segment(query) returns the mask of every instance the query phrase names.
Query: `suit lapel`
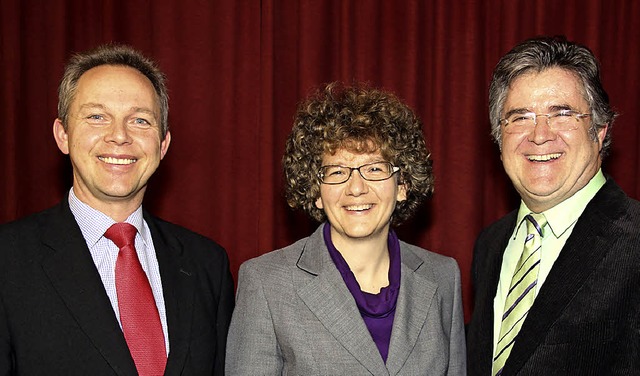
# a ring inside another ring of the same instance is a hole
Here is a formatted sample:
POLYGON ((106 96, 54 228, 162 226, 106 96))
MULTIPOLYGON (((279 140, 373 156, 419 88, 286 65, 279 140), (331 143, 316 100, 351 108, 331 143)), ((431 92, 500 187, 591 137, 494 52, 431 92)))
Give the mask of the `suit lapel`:
POLYGON ((473 255, 473 282, 475 289, 475 304, 471 321, 467 335, 469 373, 475 375, 487 375, 491 374, 493 354, 494 315, 493 304, 497 289, 504 252, 510 236, 514 229, 518 211, 513 211, 503 218, 494 226, 489 227, 481 234, 473 255))
POLYGON ((414 273, 424 262, 410 251, 401 242, 401 255, 402 263, 400 288, 396 308, 387 362, 387 367, 391 375, 399 373, 415 346, 426 320, 432 305, 433 298, 438 287, 423 276, 414 273))
POLYGON ((339 272, 333 263, 325 246, 322 234, 322 226, 320 226, 304 245, 297 266, 306 273, 294 273, 294 285, 298 286, 297 291, 300 298, 314 314, 327 330, 342 346, 370 372, 375 375, 388 375, 387 370, 381 356, 363 320, 353 298, 345 284, 339 272))
POLYGON ((583 212, 561 252, 539 293, 523 326, 517 340, 505 366, 505 374, 515 373, 523 366, 537 348, 544 340, 554 322, 564 313, 573 298, 584 284, 593 271, 612 248, 611 243, 612 239, 619 239, 622 231, 613 225, 614 217, 620 208, 620 201, 606 199, 612 192, 611 185, 604 186, 583 212))
POLYGON ((80 327, 105 359, 118 374, 131 374, 137 371, 101 280, 81 232, 65 200, 53 210, 51 215, 43 219, 40 224, 42 229, 42 241, 51 251, 48 256, 43 257, 42 264, 43 269, 53 286, 80 327))
POLYGON ((162 231, 155 218, 145 212, 144 216, 152 235, 155 250, 158 261, 161 276, 169 334, 170 350, 166 368, 165 375, 179 375, 184 367, 187 357, 191 335, 193 305, 195 290, 195 271, 184 254, 182 244, 172 235, 162 231))

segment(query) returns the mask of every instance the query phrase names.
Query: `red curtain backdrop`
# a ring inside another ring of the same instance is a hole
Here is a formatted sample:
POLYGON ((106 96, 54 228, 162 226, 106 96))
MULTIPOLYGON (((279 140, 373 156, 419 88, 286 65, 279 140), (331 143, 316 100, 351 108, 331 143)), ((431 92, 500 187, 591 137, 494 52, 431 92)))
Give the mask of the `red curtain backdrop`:
POLYGON ((604 167, 632 197, 640 198, 637 112, 640 107, 640 27, 640 2, 633 0, 548 0, 528 1, 494 0, 471 1, 223 0, 80 1, 2 0, 0 10, 0 224, 52 206, 61 199, 71 184, 70 163, 57 149, 50 129, 57 112, 57 87, 65 62, 72 53, 112 41, 130 44, 155 58, 169 78, 172 143, 168 154, 150 184, 145 206, 156 214, 215 239, 228 250, 234 273, 242 262, 308 235, 316 225, 301 214, 288 209, 282 195, 281 158, 297 102, 323 83, 335 80, 366 81, 396 93, 414 108, 424 122, 424 133, 431 151, 437 180, 435 194, 414 220, 398 229, 403 240, 458 259, 462 274, 465 311, 468 320, 473 297, 469 277, 473 242, 481 229, 517 206, 519 200, 502 169, 496 145, 490 140, 487 110, 487 90, 491 72, 501 55, 522 39, 542 34, 561 34, 589 46, 601 61, 605 86, 620 116, 613 127, 614 145, 604 167))

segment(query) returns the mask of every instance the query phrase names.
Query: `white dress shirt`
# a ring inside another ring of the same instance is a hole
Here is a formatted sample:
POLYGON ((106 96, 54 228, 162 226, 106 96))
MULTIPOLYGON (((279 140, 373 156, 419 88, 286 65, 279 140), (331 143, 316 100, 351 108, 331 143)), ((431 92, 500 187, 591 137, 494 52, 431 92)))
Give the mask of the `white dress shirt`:
MULTIPOLYGON (((117 319, 121 326, 115 281, 115 267, 119 249, 112 241, 106 238, 104 234, 110 226, 116 223, 112 218, 80 201, 74 193, 72 187, 69 193, 69 206, 81 230, 106 291, 117 319)), ((165 340, 167 356, 169 352, 169 341, 165 305, 159 268, 154 246, 150 231, 143 217, 141 205, 124 221, 136 227, 138 231, 135 238, 135 248, 142 267, 148 278, 159 314, 165 340)))

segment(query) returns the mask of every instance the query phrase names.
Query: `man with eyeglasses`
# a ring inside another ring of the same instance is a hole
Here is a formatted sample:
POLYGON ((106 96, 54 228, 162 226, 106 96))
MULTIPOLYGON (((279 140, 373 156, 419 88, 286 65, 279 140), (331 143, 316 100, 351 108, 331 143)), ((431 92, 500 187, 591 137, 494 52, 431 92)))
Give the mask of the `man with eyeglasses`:
POLYGON ((610 129, 615 116, 599 77, 599 63, 587 48, 560 38, 541 37, 525 41, 506 54, 495 68, 489 94, 489 105, 492 134, 499 146, 504 168, 521 197, 520 207, 487 228, 480 234, 475 246, 472 272, 475 294, 475 306, 467 334, 469 375, 534 375, 571 374, 580 375, 639 374, 640 365, 640 203, 628 197, 613 180, 602 172, 601 165, 611 143, 610 129))

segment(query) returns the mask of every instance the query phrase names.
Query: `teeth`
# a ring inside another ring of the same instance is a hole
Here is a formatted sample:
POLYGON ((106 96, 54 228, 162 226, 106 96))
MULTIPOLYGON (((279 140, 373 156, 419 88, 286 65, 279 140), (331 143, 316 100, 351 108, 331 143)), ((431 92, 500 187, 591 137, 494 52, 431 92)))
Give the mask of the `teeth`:
POLYGON ((134 163, 138 160, 136 159, 125 159, 127 158, 122 159, 110 157, 98 157, 99 159, 100 160, 106 163, 111 164, 122 165, 126 165, 134 163))
POLYGON ((536 155, 530 155, 526 157, 531 161, 548 161, 550 160, 559 158, 561 155, 561 153, 552 153, 554 154, 536 155))
POLYGON ((371 204, 361 204, 363 205, 358 205, 346 206, 345 209, 351 211, 358 211, 367 210, 373 207, 373 205, 371 204))

